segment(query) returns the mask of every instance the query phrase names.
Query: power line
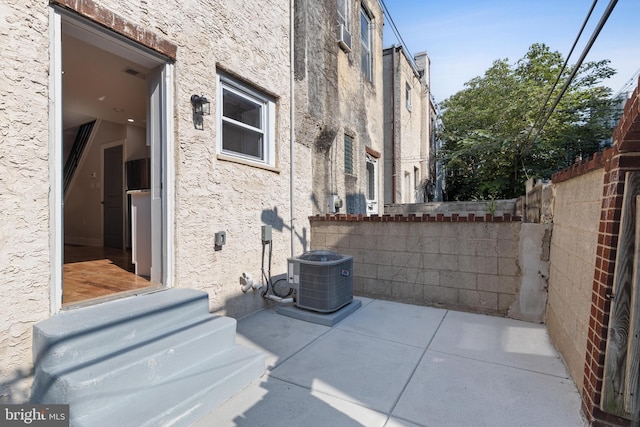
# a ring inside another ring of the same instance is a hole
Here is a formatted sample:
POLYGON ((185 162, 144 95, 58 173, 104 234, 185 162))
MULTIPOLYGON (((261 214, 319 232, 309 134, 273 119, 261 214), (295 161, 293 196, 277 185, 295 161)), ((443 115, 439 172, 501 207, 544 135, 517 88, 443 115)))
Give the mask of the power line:
POLYGON ((384 1, 385 0, 379 0, 380 3, 384 10, 384 14, 388 19, 391 26, 393 32, 403 48, 406 52, 412 63, 417 68, 416 64, 414 63, 414 59, 402 37, 384 1))
POLYGON ((615 99, 626 93, 631 91, 631 90, 633 86, 634 88, 637 83, 638 78, 640 75, 640 69, 638 69, 626 83, 617 91, 613 97, 615 99))
POLYGON ((571 83, 575 77, 586 56, 593 45, 595 41, 614 8, 617 3, 617 0, 611 0, 603 14, 586 46, 585 47, 572 72, 565 83, 560 93, 557 97, 552 107, 541 124, 533 139, 534 142, 544 127, 571 83))
POLYGON ((589 20, 596 5, 598 0, 594 0, 578 34, 575 39, 573 44, 559 73, 544 103, 543 104, 534 124, 530 129, 525 140, 525 145, 528 144, 529 139, 533 131, 538 125, 545 111, 545 109, 563 74, 567 66, 571 56, 589 20))

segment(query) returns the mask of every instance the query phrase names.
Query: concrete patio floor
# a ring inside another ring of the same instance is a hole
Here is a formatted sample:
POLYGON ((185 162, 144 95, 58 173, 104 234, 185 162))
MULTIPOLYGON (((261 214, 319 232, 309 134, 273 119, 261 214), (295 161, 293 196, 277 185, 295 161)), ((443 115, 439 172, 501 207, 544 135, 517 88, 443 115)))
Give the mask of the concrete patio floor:
POLYGON ((580 397, 561 359, 549 340, 545 326, 503 318, 355 297, 363 302, 360 309, 332 327, 318 325, 278 314, 271 308, 238 320, 237 343, 265 351, 267 372, 261 378, 222 404, 194 425, 201 427, 241 426, 246 427, 384 426, 388 427, 409 426, 443 427, 452 426, 535 426, 582 427, 586 425, 580 413, 580 397))

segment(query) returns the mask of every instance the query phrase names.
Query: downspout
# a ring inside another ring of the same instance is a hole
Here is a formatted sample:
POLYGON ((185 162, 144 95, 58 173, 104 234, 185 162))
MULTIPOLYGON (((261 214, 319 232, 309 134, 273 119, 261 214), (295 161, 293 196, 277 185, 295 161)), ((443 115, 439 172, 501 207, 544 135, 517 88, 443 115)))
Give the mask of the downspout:
POLYGON ((392 203, 396 204, 396 176, 395 153, 395 131, 396 125, 395 120, 396 116, 395 105, 395 80, 396 48, 393 44, 392 49, 391 81, 391 92, 392 90, 391 99, 392 104, 391 109, 392 120, 391 123, 391 148, 392 160, 391 164, 392 170, 392 187, 391 191, 392 195, 392 203))
POLYGON ((295 57, 294 52, 294 39, 295 27, 294 12, 295 8, 294 4, 295 0, 290 0, 290 86, 290 216, 290 231, 291 257, 295 257, 294 246, 295 232, 294 211, 295 201, 294 197, 295 187, 295 149, 294 145, 295 141, 295 97, 294 90, 295 76, 294 61, 295 57))

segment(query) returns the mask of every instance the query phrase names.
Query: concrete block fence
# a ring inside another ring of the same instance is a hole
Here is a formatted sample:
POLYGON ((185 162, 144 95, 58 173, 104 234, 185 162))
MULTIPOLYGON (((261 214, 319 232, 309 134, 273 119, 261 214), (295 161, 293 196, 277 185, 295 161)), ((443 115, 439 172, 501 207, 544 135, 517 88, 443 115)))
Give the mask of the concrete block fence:
POLYGON ((524 227, 519 218, 507 214, 503 216, 449 215, 397 215, 369 216, 357 215, 327 215, 310 217, 312 249, 327 249, 354 256, 354 292, 359 295, 423 305, 432 305, 489 314, 508 315, 518 318, 525 316, 528 320, 541 321, 546 297, 537 292, 520 294, 523 278, 521 242, 524 227), (530 319, 527 313, 532 306, 538 313, 530 319))

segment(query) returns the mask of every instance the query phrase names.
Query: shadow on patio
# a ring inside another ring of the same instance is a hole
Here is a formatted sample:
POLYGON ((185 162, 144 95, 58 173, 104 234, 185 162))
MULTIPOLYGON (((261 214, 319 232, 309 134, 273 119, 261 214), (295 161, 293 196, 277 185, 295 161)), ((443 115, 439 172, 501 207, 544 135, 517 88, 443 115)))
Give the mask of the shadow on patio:
POLYGON ((357 297, 364 303, 362 308, 331 328, 281 316, 271 308, 238 320, 237 343, 259 349, 266 353, 267 372, 262 378, 234 396, 198 422, 195 426, 387 426, 585 426, 580 411, 580 397, 557 352, 550 342, 544 325, 501 318, 357 297))

